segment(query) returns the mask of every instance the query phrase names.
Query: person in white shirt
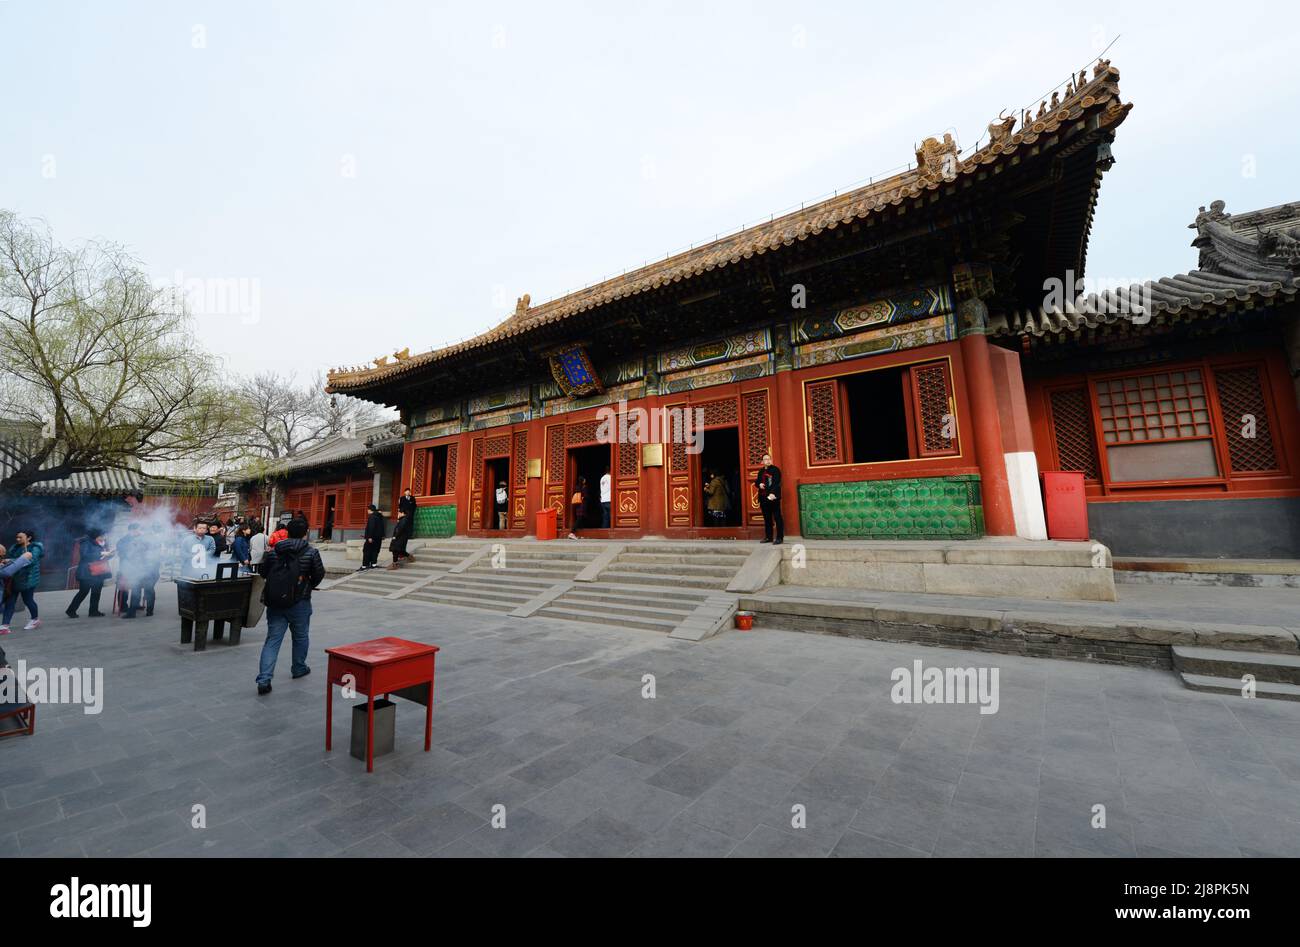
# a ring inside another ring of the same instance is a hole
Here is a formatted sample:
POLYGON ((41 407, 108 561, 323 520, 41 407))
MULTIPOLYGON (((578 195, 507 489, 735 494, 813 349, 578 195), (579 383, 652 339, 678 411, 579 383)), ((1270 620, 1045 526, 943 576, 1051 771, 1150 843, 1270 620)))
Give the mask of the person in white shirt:
POLYGON ((602 516, 602 528, 609 529, 611 524, 611 476, 608 466, 599 483, 600 501, 602 516))
POLYGON ((497 515, 498 529, 503 530, 507 529, 508 523, 508 492, 504 481, 499 481, 495 489, 495 508, 497 515))
POLYGON ((257 526, 249 540, 250 552, 250 569, 256 572, 256 567, 260 564, 265 555, 267 548, 267 536, 260 526, 257 526))

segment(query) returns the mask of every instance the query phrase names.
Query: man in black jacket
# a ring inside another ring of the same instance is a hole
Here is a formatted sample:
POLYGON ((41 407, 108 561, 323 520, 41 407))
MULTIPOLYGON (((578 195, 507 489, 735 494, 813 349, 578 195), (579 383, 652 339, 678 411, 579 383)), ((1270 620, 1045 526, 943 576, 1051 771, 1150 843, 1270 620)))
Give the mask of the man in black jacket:
POLYGON ((309 629, 312 612, 311 593, 325 577, 325 570, 319 552, 307 542, 308 523, 302 519, 293 519, 287 525, 288 538, 280 540, 267 554, 257 568, 260 575, 267 579, 266 596, 267 638, 261 653, 259 671, 256 681, 259 696, 270 693, 272 676, 286 629, 292 634, 292 678, 297 679, 311 673, 306 661, 309 651, 309 629), (281 576, 297 574, 296 586, 292 594, 292 604, 280 607, 272 606, 272 586, 278 584, 277 575, 281 576))
POLYGON ((377 504, 370 504, 365 528, 361 570, 366 570, 376 567, 378 558, 386 532, 386 524, 383 514, 379 512, 377 504))
POLYGON ((404 510, 399 508, 399 515, 394 527, 394 533, 389 547, 394 560, 387 568, 392 571, 398 569, 402 560, 414 560, 407 551, 407 543, 413 532, 413 520, 404 510))
POLYGON ((412 493, 412 490, 408 487, 404 492, 398 503, 399 512, 404 512, 408 518, 414 519, 415 514, 417 507, 417 503, 412 493))
POLYGON ((764 520, 765 538, 760 542, 778 545, 783 544, 784 527, 781 509, 781 472, 772 462, 771 454, 765 454, 762 459, 763 465, 758 472, 755 481, 755 486, 758 492, 759 502, 764 520))

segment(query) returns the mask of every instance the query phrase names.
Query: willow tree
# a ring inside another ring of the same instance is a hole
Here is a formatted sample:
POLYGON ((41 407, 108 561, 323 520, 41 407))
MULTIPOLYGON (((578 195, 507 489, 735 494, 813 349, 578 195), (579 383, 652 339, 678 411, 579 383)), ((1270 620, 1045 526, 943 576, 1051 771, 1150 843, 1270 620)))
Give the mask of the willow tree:
POLYGON ((58 244, 48 228, 0 210, 0 494, 19 492, 34 484, 79 473, 138 468, 149 463, 201 463, 220 454, 220 433, 230 420, 231 409, 221 390, 210 358, 194 346, 190 317, 179 292, 155 286, 134 258, 118 245, 96 242, 72 249, 58 244))

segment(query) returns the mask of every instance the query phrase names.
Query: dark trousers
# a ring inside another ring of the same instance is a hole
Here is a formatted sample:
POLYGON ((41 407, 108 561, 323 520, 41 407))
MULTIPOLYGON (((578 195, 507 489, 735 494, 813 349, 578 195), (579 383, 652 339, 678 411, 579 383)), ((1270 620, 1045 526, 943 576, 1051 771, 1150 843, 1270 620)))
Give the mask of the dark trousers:
POLYGON ((783 518, 779 501, 769 501, 761 498, 760 505, 764 521, 764 528, 765 538, 777 542, 783 541, 784 533, 784 527, 783 518))
POLYGON ((155 607, 156 596, 155 583, 151 581, 142 581, 129 590, 129 603, 125 609, 126 613, 134 616, 143 603, 147 615, 152 615, 155 607))
POLYGON ((24 603, 29 613, 31 621, 37 619, 39 614, 35 598, 34 590, 27 589, 23 590, 15 590, 3 599, 3 619, 0 624, 9 625, 20 597, 24 603))
POLYGON ((611 506, 610 502, 601 502, 602 518, 602 528, 610 529, 611 521, 611 506))
POLYGON ((104 583, 103 579, 83 580, 79 582, 79 590, 68 607, 67 611, 74 614, 85 599, 88 594, 90 598, 89 611, 93 613, 99 612, 100 599, 104 583))
POLYGON ((367 540, 363 545, 362 566, 367 567, 376 565, 381 545, 381 540, 367 540))

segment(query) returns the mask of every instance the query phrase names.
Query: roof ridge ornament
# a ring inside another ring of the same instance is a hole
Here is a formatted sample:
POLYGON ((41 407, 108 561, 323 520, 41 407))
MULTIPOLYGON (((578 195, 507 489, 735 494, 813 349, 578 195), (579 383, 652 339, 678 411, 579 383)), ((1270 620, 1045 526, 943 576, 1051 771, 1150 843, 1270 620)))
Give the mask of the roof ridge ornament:
POLYGON ((927 137, 916 150, 917 168, 918 174, 927 181, 936 182, 940 180, 949 181, 954 179, 960 167, 960 161, 958 147, 951 134, 945 131, 942 142, 933 137, 927 137))

